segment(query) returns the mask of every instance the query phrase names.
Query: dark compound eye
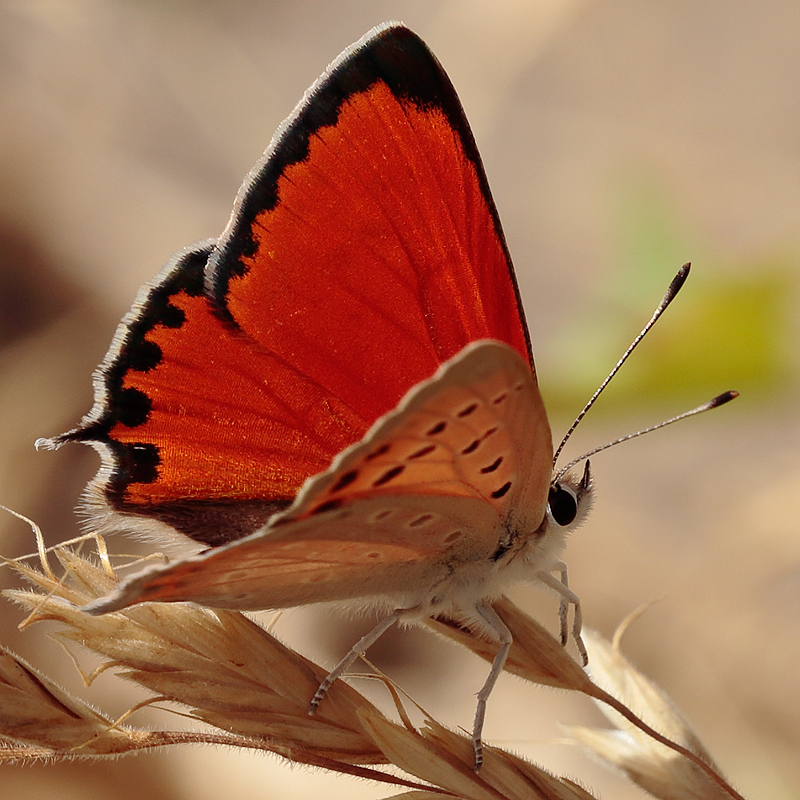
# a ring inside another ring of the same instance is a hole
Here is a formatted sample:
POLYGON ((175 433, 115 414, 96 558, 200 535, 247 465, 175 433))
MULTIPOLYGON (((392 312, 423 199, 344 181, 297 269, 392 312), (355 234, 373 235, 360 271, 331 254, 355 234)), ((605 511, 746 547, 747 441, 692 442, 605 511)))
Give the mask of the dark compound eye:
POLYGON ((548 505, 551 514, 556 523, 562 527, 570 524, 575 520, 577 513, 577 500, 572 492, 557 484, 551 487, 549 493, 548 505))

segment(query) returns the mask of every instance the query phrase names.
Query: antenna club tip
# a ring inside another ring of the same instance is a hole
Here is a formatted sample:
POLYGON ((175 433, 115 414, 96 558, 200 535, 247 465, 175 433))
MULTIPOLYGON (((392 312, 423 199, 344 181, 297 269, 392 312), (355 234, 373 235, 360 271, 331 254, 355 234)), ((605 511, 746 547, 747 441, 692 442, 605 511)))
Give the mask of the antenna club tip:
POLYGON ((682 287, 688 277, 691 266, 691 262, 686 262, 679 270, 673 279, 667 291, 667 298, 672 299, 682 287))
POLYGON ((730 390, 719 395, 711 400, 708 407, 715 408, 725 404, 731 401, 739 396, 739 392, 734 390, 730 390))
POLYGON ((691 262, 686 262, 679 270, 671 282, 663 299, 659 308, 659 312, 664 310, 671 302, 681 289, 689 275, 691 266, 691 262))

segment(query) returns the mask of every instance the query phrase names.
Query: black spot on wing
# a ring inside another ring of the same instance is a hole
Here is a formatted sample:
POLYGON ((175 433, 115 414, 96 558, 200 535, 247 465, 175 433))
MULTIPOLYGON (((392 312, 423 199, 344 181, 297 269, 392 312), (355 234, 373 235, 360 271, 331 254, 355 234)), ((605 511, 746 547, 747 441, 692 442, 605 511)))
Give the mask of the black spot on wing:
POLYGON ((155 342, 144 340, 136 348, 132 348, 128 350, 129 361, 128 359, 129 368, 141 372, 146 372, 156 367, 161 361, 163 354, 161 348, 155 342))
POLYGON ((476 451, 481 444, 498 430, 497 426, 493 426, 485 431, 479 438, 472 441, 472 442, 460 451, 462 455, 468 455, 476 451))
POLYGON ((311 510, 311 515, 315 515, 320 514, 338 509, 344 504, 344 500, 337 498, 322 503, 311 510))
POLYGON ((160 456, 157 447, 150 443, 131 443, 119 446, 118 471, 124 478, 126 483, 150 483, 157 479, 160 456))
POLYGON ((358 477, 358 470, 350 470, 349 472, 343 473, 335 484, 330 490, 332 493, 340 491, 353 483, 358 477))
POLYGON ((506 482, 505 484, 495 491, 490 494, 493 499, 499 499, 507 494, 511 487, 511 482, 506 482))
POLYGON ((491 464, 480 469, 481 473, 486 474, 493 472, 497 470, 501 464, 503 460, 503 456, 500 456, 491 464))
POLYGON ((120 391, 113 401, 117 420, 122 424, 130 428, 138 427, 146 422, 153 404, 149 397, 141 390, 129 387, 120 391))
POLYGON ((385 485, 401 474, 405 469, 405 465, 397 465, 384 473, 377 479, 373 482, 372 486, 377 487, 385 485))
POLYGON ((474 402, 462 409, 457 412, 457 417, 461 418, 465 418, 471 415, 478 407, 478 403, 474 402))
POLYGON ((365 460, 369 461, 386 454, 390 449, 390 443, 384 443, 374 450, 366 455, 365 460))

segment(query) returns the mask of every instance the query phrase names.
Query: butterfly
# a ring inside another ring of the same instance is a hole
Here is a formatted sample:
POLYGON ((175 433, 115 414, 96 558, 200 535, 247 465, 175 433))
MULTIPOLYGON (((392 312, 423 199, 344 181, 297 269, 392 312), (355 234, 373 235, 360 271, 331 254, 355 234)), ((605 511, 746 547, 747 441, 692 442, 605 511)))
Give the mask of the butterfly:
POLYGON ((497 644, 499 651, 481 693, 473 733, 477 767, 486 699, 503 667, 512 636, 490 605, 513 580, 540 580, 562 595, 562 639, 568 603, 575 607, 574 639, 580 644, 580 613, 561 558, 567 533, 585 517, 593 494, 589 470, 553 479, 553 447, 513 268, 479 154, 454 88, 428 47, 406 27, 389 22, 372 30, 333 62, 281 127, 238 193, 230 222, 221 237, 180 251, 140 293, 95 375, 95 405, 76 429, 43 443, 85 442, 98 450, 102 466, 87 490, 86 504, 97 531, 125 530, 155 536, 181 534, 209 547, 204 552, 136 574, 86 609, 97 615, 147 601, 193 601, 213 607, 248 610, 282 608, 328 601, 359 601, 383 610, 384 620, 336 667, 311 704, 316 708, 329 684, 393 622, 443 615, 459 620, 497 644))

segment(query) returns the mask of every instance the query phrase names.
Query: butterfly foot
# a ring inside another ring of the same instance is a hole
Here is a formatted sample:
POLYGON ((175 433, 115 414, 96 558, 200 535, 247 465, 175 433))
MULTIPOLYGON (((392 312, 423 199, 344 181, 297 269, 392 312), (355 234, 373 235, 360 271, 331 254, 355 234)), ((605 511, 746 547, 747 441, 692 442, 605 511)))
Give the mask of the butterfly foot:
POLYGON ((589 660, 587 651, 579 630, 573 630, 573 636, 581 661, 581 665, 584 667, 588 666, 589 660))
POLYGON ((473 769, 476 773, 479 772, 483 764, 483 747, 480 738, 473 737, 474 762, 473 769))
POLYGON ((309 716, 314 716, 316 713, 320 704, 324 698, 333 682, 329 675, 320 685, 309 704, 307 712, 309 716))

